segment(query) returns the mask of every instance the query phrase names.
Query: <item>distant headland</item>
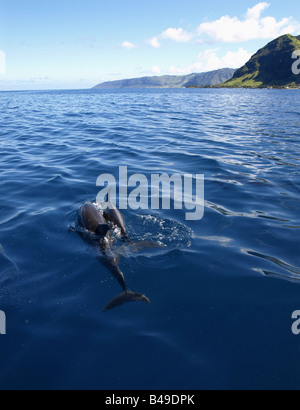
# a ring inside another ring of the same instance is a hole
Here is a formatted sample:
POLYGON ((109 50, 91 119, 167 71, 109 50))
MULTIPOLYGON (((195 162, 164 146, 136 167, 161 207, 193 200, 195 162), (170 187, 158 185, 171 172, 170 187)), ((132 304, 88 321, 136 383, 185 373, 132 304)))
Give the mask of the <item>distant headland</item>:
POLYGON ((214 86, 224 82, 232 78, 235 72, 235 69, 227 68, 203 73, 197 73, 181 76, 173 76, 171 75, 136 78, 114 81, 106 82, 99 84, 92 88, 97 89, 113 89, 136 88, 181 88, 193 86, 214 86))
POLYGON ((244 66, 239 69, 226 68, 218 70, 202 73, 195 73, 183 76, 160 76, 137 78, 100 83, 92 89, 114 89, 137 88, 300 88, 300 36, 293 36, 289 34, 279 37, 268 44, 257 52, 244 66), (293 66, 297 70, 292 70, 293 66))

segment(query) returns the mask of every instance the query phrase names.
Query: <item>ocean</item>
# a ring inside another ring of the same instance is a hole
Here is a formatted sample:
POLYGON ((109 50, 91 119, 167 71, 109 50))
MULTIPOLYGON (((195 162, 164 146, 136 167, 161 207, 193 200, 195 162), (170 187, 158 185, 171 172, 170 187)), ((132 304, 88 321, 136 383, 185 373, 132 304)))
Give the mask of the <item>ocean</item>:
POLYGON ((300 90, 281 90, 167 89, 163 90, 105 90, 13 92, 0 92, 0 309, 6 315, 6 335, 0 335, 0 389, 170 389, 300 389, 300 336, 292 332, 293 312, 300 310, 300 90), (127 166, 129 174, 205 174, 205 216, 199 221, 188 221, 184 211, 179 209, 127 210, 123 213, 129 236, 137 241, 159 241, 163 248, 125 252, 119 263, 130 289, 146 294, 152 304, 130 303, 104 313, 102 308, 121 291, 120 286, 89 246, 73 229, 78 209, 86 201, 95 201, 100 188, 95 185, 99 174, 118 175, 120 166, 127 166))

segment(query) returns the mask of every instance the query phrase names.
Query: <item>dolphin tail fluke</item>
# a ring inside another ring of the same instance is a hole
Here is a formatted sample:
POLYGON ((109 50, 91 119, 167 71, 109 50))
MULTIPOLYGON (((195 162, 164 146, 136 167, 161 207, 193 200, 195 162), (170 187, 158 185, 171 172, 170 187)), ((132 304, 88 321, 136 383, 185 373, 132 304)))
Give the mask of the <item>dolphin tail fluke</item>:
POLYGON ((122 305, 126 303, 135 302, 144 302, 150 305, 150 301, 146 296, 139 293, 133 292, 126 290, 120 295, 115 298, 108 303, 104 309, 103 312, 107 312, 107 311, 122 305))

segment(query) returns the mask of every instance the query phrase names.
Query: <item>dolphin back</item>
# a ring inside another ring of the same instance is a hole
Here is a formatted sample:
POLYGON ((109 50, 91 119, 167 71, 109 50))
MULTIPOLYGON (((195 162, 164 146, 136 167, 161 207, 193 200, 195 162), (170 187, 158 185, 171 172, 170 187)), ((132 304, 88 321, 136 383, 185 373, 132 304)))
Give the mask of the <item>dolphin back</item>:
POLYGON ((89 231, 93 233, 97 233, 98 227, 103 225, 107 225, 107 224, 104 218, 100 212, 96 207, 96 206, 88 202, 87 202, 80 208, 79 215, 80 221, 83 226, 89 231))
POLYGON ((110 189, 107 195, 107 202, 106 200, 107 209, 108 210, 104 211, 104 215, 105 219, 120 228, 122 235, 125 240, 130 241, 129 237, 128 237, 126 228, 124 220, 122 215, 118 208, 112 204, 111 199, 111 189, 110 189))
POLYGON ((120 295, 115 298, 108 303, 104 309, 103 312, 107 312, 107 311, 122 305, 126 303, 135 302, 144 302, 150 305, 150 301, 146 296, 139 293, 133 292, 126 290, 120 295))
POLYGON ((106 220, 112 223, 120 229, 123 237, 124 239, 129 240, 126 229, 124 220, 119 210, 115 208, 113 209, 109 209, 104 212, 104 216, 106 220))

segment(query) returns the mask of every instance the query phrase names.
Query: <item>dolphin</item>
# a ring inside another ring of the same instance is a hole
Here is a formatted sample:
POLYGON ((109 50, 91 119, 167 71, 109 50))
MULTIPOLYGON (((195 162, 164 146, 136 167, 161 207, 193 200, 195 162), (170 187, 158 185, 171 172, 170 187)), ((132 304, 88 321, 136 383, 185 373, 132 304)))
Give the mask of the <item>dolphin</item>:
POLYGON ((104 218, 95 206, 88 202, 81 207, 80 212, 80 217, 81 223, 86 230, 102 237, 106 236, 110 229, 109 225, 107 223, 104 218))
MULTIPOLYGON (((110 231, 110 227, 107 223, 104 217, 95 205, 87 202, 80 208, 79 215, 79 222, 87 232, 91 241, 100 248, 102 255, 98 258, 101 262, 111 273, 116 279, 122 288, 123 292, 122 294, 115 298, 104 308, 103 312, 104 312, 128 302, 141 301, 150 304, 150 300, 145 296, 139 293, 131 292, 127 287, 124 275, 119 266, 119 257, 115 255, 111 248, 112 240, 109 235, 110 231)), ((124 224, 123 217, 122 219, 124 224)))

